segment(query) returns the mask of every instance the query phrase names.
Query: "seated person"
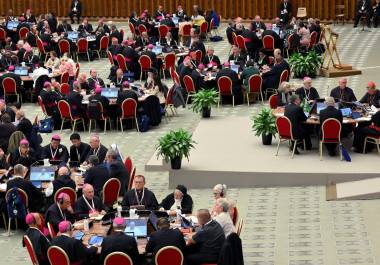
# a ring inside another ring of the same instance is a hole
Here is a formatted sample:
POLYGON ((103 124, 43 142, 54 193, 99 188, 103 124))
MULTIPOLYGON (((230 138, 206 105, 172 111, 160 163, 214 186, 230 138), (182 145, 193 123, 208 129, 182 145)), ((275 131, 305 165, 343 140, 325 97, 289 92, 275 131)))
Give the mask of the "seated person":
MULTIPOLYGON (((98 85, 97 84, 94 90, 94 94, 89 97, 89 102, 93 101, 97 101, 101 103, 103 108, 103 113, 108 114, 110 113, 109 99, 101 94, 103 88, 98 85)), ((88 106, 88 110, 90 117, 91 115, 90 108, 88 106)))
POLYGON ((70 161, 73 161, 78 162, 81 164, 85 161, 87 156, 90 149, 90 145, 81 141, 81 138, 79 134, 78 133, 74 133, 70 136, 70 140, 72 144, 70 148, 70 161))
POLYGON ((208 46, 206 53, 207 53, 205 57, 204 55, 203 64, 208 68, 215 67, 219 69, 223 68, 222 67, 220 60, 218 56, 214 54, 214 48, 210 46, 209 48, 208 46))
POLYGON ((138 253, 137 243, 134 237, 128 235, 124 233, 126 225, 125 219, 121 217, 117 217, 113 220, 112 229, 112 234, 104 238, 101 247, 100 260, 102 265, 108 254, 115 252, 121 252, 128 255, 131 259, 134 264, 140 264, 139 251, 138 253))
MULTIPOLYGON (((29 238, 31 242, 38 261, 38 264, 43 265, 49 265, 50 263, 47 256, 47 251, 50 246, 50 242, 46 237, 40 230, 39 228, 41 224, 41 219, 38 213, 28 213, 25 219, 26 223, 29 227, 26 231, 25 234, 29 238)), ((23 240, 23 245, 25 248, 25 244, 23 240)))
POLYGON ((170 194, 163 199, 160 205, 161 209, 168 211, 168 215, 175 216, 176 214, 176 210, 180 209, 182 214, 191 214, 192 212, 193 205, 193 201, 190 195, 187 194, 187 189, 186 187, 182 185, 178 185, 173 193, 170 194))
POLYGON ((60 64, 60 60, 57 56, 56 52, 54 51, 49 52, 50 56, 46 63, 44 65, 47 69, 52 71, 57 70, 59 70, 60 64))
POLYGON ((43 147, 41 157, 43 159, 47 159, 55 161, 61 161, 67 163, 69 158, 69 154, 67 148, 63 145, 59 142, 61 142, 61 138, 58 134, 54 134, 51 139, 51 143, 43 147))
POLYGON ((367 104, 371 106, 374 106, 378 108, 380 107, 380 91, 376 89, 376 84, 373 82, 369 82, 367 86, 367 91, 365 95, 361 98, 360 103, 367 104))
POLYGON ((179 248, 184 253, 186 244, 182 233, 177 229, 170 229, 170 223, 168 218, 161 217, 157 221, 157 229, 159 229, 151 234, 150 233, 150 237, 145 249, 147 253, 152 253, 155 255, 161 249, 168 246, 173 246, 179 248))
POLYGON ((80 26, 79 24, 78 30, 79 32, 83 32, 89 34, 87 33, 91 33, 93 32, 93 28, 91 24, 88 22, 88 18, 86 16, 83 20, 82 24, 80 26))
POLYGON ((121 106, 122 102, 126 99, 131 98, 138 102, 138 96, 136 92, 131 88, 129 83, 128 81, 124 81, 122 85, 122 89, 123 90, 119 91, 116 103, 121 106))
POLYGON ((8 148, 9 140, 11 136, 17 129, 15 125, 12 122, 10 115, 7 114, 9 113, 4 113, 6 114, 1 115, 0 120, 1 120, 0 127, 0 146, 6 153, 8 150, 8 148))
POLYGON ((116 60, 116 56, 117 54, 121 54, 123 49, 121 45, 118 43, 118 39, 116 38, 112 38, 111 41, 111 45, 109 46, 109 50, 112 55, 114 60, 115 60, 115 63, 117 63, 116 60))
POLYGON ((110 79, 111 81, 116 87, 121 88, 123 83, 126 81, 128 82, 128 78, 123 76, 125 75, 124 74, 121 68, 118 68, 116 71, 116 76, 112 76, 110 79))
POLYGON ((83 244, 81 240, 75 239, 72 235, 72 224, 68 221, 64 220, 59 223, 59 230, 60 234, 52 240, 52 246, 57 246, 63 249, 67 255, 70 261, 70 264, 89 264, 90 260, 94 259, 97 251, 97 247, 93 246, 87 247, 83 244))
POLYGON ((167 46, 174 48, 178 48, 177 42, 173 39, 172 34, 169 30, 166 35, 165 38, 161 38, 160 41, 160 45, 167 46))
POLYGON ((72 31, 73 31, 71 25, 66 21, 68 20, 64 19, 63 18, 62 23, 60 23, 57 27, 57 34, 60 35, 64 33, 66 33, 72 31))
POLYGON ((207 209, 198 210, 197 216, 199 224, 201 228, 196 233, 189 236, 188 243, 190 245, 195 245, 196 250, 190 252, 187 256, 187 265, 200 265, 206 263, 214 263, 218 262, 219 254, 223 246, 225 239, 225 235, 223 230, 219 223, 211 219, 211 215, 207 209))
POLYGON ((29 145, 29 144, 28 140, 24 139, 23 138, 20 142, 19 147, 11 156, 11 165, 14 166, 18 164, 22 164, 24 166, 28 168, 37 161, 35 152, 34 151, 29 145))
POLYGON ((237 65, 241 66, 245 64, 246 58, 245 56, 241 54, 240 50, 237 46, 233 46, 232 48, 232 52, 228 59, 228 62, 232 63, 230 62, 232 61, 237 65))
POLYGON ((123 199, 122 204, 123 208, 129 209, 133 206, 143 206, 148 210, 157 210, 158 208, 158 203, 156 198, 153 192, 144 187, 145 185, 145 177, 141 175, 137 175, 134 179, 134 188, 126 192, 123 199))
POLYGON ((254 75, 259 75, 260 73, 258 68, 256 67, 255 66, 253 61, 248 61, 246 64, 246 66, 243 71, 241 75, 240 74, 240 79, 243 80, 243 84, 246 89, 247 93, 249 90, 249 78, 254 75))
POLYGON ((76 188, 76 184, 75 182, 71 177, 71 173, 69 169, 65 166, 63 166, 58 169, 57 178, 53 180, 55 181, 50 182, 48 186, 45 190, 45 193, 46 197, 55 196, 55 193, 60 189, 65 187, 72 188, 75 192, 76 188))
POLYGON ((84 184, 82 189, 83 193, 83 195, 76 201, 75 206, 75 212, 79 219, 94 217, 98 216, 100 214, 105 214, 105 213, 102 201, 100 198, 94 195, 94 189, 92 185, 90 184, 84 184))
POLYGON ((90 69, 90 76, 87 81, 88 81, 88 84, 91 90, 93 90, 95 89, 97 85, 103 88, 105 85, 104 81, 99 77, 98 76, 97 71, 93 69, 90 69))
POLYGON ((242 92, 241 81, 239 78, 238 74, 234 71, 230 69, 230 64, 227 62, 224 63, 224 68, 220 70, 217 74, 216 78, 216 82, 218 82, 219 78, 225 76, 229 77, 232 81, 232 92, 235 98, 235 104, 241 104, 243 101, 243 96, 242 92))
POLYGON ((264 65, 269 66, 270 66, 270 64, 269 55, 268 57, 265 53, 265 49, 262 48, 259 50, 257 62, 260 69, 262 69, 264 65))
POLYGON ((98 135, 92 135, 90 138, 90 143, 89 141, 90 147, 90 149, 88 153, 86 161, 91 155, 95 155, 98 156, 100 164, 101 163, 105 160, 106 154, 108 150, 105 146, 101 144, 100 139, 98 135))
POLYGON ((371 124, 368 126, 359 126, 355 128, 354 133, 354 140, 353 142, 354 152, 360 153, 365 152, 369 152, 373 149, 374 145, 372 144, 368 144, 367 142, 366 149, 365 151, 364 148, 364 142, 366 137, 369 136, 380 136, 380 111, 378 111, 373 115, 371 119, 371 124))
POLYGON ((68 221, 73 222, 74 220, 74 215, 73 217, 74 212, 71 206, 71 200, 69 195, 65 193, 60 193, 57 199, 57 203, 52 204, 48 209, 45 214, 45 218, 46 226, 49 222, 51 224, 55 232, 59 232, 59 224, 63 221, 68 221))
POLYGON ((218 222, 222 228, 226 237, 232 233, 236 233, 236 230, 232 221, 230 214, 229 215, 230 209, 230 204, 227 199, 223 198, 220 198, 216 200, 216 204, 215 211, 216 215, 213 219, 218 222))
POLYGON ((83 96, 81 93, 81 89, 77 82, 74 82, 73 89, 72 89, 67 97, 67 101, 70 105, 71 109, 71 113, 73 117, 78 117, 83 118, 84 116, 84 109, 82 105, 83 96))
POLYGON ((319 95, 317 90, 313 87, 312 86, 312 79, 309 77, 305 77, 303 80, 303 82, 304 86, 297 89, 295 93, 296 93, 300 98, 302 102, 306 97, 307 102, 315 101, 315 100, 319 98, 319 95))
POLYGON ((159 62, 157 58, 157 56, 153 51, 154 45, 152 44, 148 44, 146 47, 146 49, 143 53, 142 51, 142 55, 147 55, 151 60, 151 65, 152 67, 157 69, 161 69, 161 66, 162 62, 159 62))
POLYGON ((110 178, 109 175, 109 171, 105 165, 104 163, 100 164, 99 159, 96 155, 91 155, 88 159, 88 165, 89 167, 84 174, 84 183, 91 184, 93 187, 95 196, 100 196, 104 185, 108 180, 110 178))
POLYGON ((140 51, 142 50, 150 44, 154 43, 153 40, 150 39, 147 32, 142 32, 140 37, 137 38, 136 43, 136 51, 140 51))
POLYGON ((111 149, 110 148, 107 152, 105 160, 106 167, 108 168, 110 178, 115 178, 119 179, 120 183, 121 183, 120 192, 119 191, 120 196, 123 196, 128 188, 129 178, 130 173, 122 161, 118 160, 118 153, 115 151, 111 149))
MULTIPOLYGON (((306 149, 309 150, 311 149, 312 145, 310 137, 310 133, 308 129, 304 123, 307 119, 306 115, 304 113, 303 109, 300 107, 301 101, 298 95, 292 95, 289 100, 291 102, 285 108, 284 116, 288 118, 291 122, 292 123, 292 127, 293 137, 298 140, 302 140, 304 139, 306 143, 306 149)), ((292 152, 294 144, 294 142, 293 141, 289 150, 292 152)), ((299 153, 296 146, 295 153, 295 154, 299 154, 299 153)))
POLYGON ((111 25, 111 30, 109 35, 111 39, 114 38, 118 39, 118 40, 119 45, 122 41, 122 36, 121 34, 117 29, 115 25, 111 25))
POLYGON ((162 82, 160 77, 158 73, 157 75, 157 70, 153 68, 152 68, 148 71, 148 75, 147 79, 142 88, 144 92, 144 93, 148 94, 155 95, 160 98, 164 98, 165 93, 167 93, 168 89, 162 82))
POLYGON ((227 196, 227 188, 226 184, 218 184, 213 187, 213 191, 214 199, 215 199, 213 207, 211 211, 211 214, 214 218, 217 214, 216 211, 217 204, 217 200, 220 198, 226 198, 228 202, 229 202, 230 206, 230 210, 229 212, 232 220, 233 216, 234 218, 236 205, 235 202, 232 200, 225 197, 227 196))
POLYGON ((46 111, 49 116, 53 116, 57 112, 59 116, 58 110, 57 103, 61 98, 61 96, 56 92, 52 89, 52 86, 50 82, 45 82, 44 84, 44 88, 41 90, 40 95, 43 103, 45 107, 46 111))
POLYGON ((356 97, 352 89, 348 87, 347 86, 347 79, 345 78, 339 80, 339 86, 331 90, 330 95, 332 97, 336 100, 338 100, 342 102, 352 102, 357 101, 356 97))
POLYGON ((203 64, 199 64, 198 67, 193 69, 190 76, 193 81, 196 91, 198 91, 203 88, 206 88, 207 86, 205 81, 204 76, 201 75, 205 68, 205 65, 203 64))
MULTIPOLYGON (((320 123, 322 127, 323 122, 328 119, 331 118, 337 119, 341 124, 342 126, 343 118, 341 111, 335 108, 335 102, 334 98, 330 97, 326 97, 325 99, 325 103, 328 107, 320 111, 320 123)), ((337 144, 332 143, 326 144, 325 145, 328 150, 329 157, 330 156, 336 156, 336 152, 337 144)), ((322 137, 322 132, 320 134, 322 137)))
POLYGON ((282 82, 278 90, 277 99, 277 105, 280 106, 285 106, 289 104, 290 102, 290 98, 293 93, 293 91, 289 83, 287 82, 282 82))
POLYGON ((266 71, 262 74, 263 80, 263 89, 265 90, 269 88, 278 88, 281 75, 284 70, 288 70, 290 73, 290 68, 288 63, 285 61, 280 53, 279 53, 275 55, 275 59, 276 61, 273 67, 273 68, 268 71, 266 71))

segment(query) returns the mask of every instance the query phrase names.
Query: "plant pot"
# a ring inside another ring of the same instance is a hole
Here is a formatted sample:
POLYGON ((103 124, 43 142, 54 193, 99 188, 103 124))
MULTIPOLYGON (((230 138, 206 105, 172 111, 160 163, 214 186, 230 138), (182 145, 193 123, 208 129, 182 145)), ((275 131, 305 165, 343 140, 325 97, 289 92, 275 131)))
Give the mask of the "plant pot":
POLYGON ((211 112, 211 107, 203 107, 202 110, 202 117, 205 118, 210 118, 211 112))
POLYGON ((181 168, 181 165, 182 157, 178 156, 179 157, 172 158, 171 161, 171 168, 175 170, 177 170, 181 168))
POLYGON ((266 134, 268 135, 262 134, 262 141, 263 145, 271 145, 272 143, 272 134, 266 134))

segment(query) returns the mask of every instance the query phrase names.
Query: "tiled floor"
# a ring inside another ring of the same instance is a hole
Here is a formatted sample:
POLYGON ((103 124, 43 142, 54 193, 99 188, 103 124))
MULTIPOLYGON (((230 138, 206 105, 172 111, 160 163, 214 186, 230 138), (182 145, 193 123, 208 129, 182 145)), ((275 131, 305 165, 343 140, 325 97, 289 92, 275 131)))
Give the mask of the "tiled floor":
MULTIPOLYGON (((378 200, 364 201, 325 202, 325 187, 261 188, 247 187, 245 188, 228 190, 228 197, 236 200, 240 213, 240 217, 245 219, 245 225, 242 234, 245 262, 249 265, 268 265, 272 264, 309 265, 323 264, 328 265, 357 265, 380 264, 380 231, 378 223, 380 216, 380 204, 378 200)), ((342 61, 360 68, 364 67, 363 75, 348 77, 348 83, 355 91, 358 98, 364 93, 366 84, 370 79, 380 84, 379 72, 380 64, 379 46, 380 30, 369 32, 360 32, 349 25, 334 28, 341 35, 338 44, 342 61)), ((139 134, 132 130, 123 133, 114 131, 107 132, 106 136, 100 134, 103 144, 119 143, 123 154, 132 157, 138 173, 144 174, 144 166, 153 153, 157 138, 171 129, 182 128, 193 131, 200 118, 187 109, 180 109, 178 117, 171 118, 169 123, 163 122, 158 128, 139 134)), ((19 232, 10 237, 0 234, 0 264, 30 264, 26 250, 21 247, 21 233, 19 232)), ((147 174, 147 186, 155 192, 160 201, 168 192, 168 173, 154 172, 147 174)), ((247 116, 257 112, 261 105, 244 106, 235 107, 223 106, 218 110, 214 109, 213 114, 221 116, 247 116)), ((213 199, 211 190, 189 190, 195 202, 195 209, 212 206, 213 199)), ((85 62, 81 63, 82 70, 88 73, 90 68, 95 68, 104 79, 109 75, 109 62, 105 59, 89 63, 85 62)), ((337 79, 316 78, 314 84, 321 96, 327 95, 329 90, 337 84, 337 79)), ((206 44, 215 47, 216 54, 224 61, 227 57, 229 46, 226 41, 206 44)), ((37 114, 41 114, 40 109, 34 105, 25 104, 27 116, 32 119, 37 114)), ((68 144, 69 131, 65 131, 63 135, 64 143, 68 144)), ((88 133, 82 133, 83 140, 88 140, 88 133)), ((290 82, 301 83, 299 79, 290 82)), ((52 135, 46 135, 43 139, 47 139, 52 135)), ((297 159, 293 161, 297 167, 297 159)))

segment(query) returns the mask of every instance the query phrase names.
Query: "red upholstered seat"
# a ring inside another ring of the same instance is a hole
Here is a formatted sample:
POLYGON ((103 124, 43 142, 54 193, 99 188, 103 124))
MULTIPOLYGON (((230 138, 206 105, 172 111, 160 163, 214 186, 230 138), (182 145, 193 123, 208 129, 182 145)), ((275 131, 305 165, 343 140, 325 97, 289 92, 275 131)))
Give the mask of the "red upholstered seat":
POLYGON ((194 95, 196 94, 196 89, 193 80, 189 75, 185 75, 183 79, 183 82, 185 86, 186 92, 187 90, 187 95, 186 104, 188 103, 188 99, 194 95))
POLYGON ((222 100, 222 96, 230 95, 232 96, 233 108, 234 106, 234 96, 232 90, 232 81, 229 77, 225 76, 223 76, 218 79, 217 83, 219 94, 218 108, 222 100))
POLYGON ((111 178, 104 184, 102 193, 103 195, 103 203, 104 205, 111 206, 117 201, 119 194, 121 186, 121 185, 120 181, 116 178, 111 178))
MULTIPOLYGON (((320 142, 319 148, 320 154, 320 158, 322 161, 323 151, 323 143, 334 143, 339 144, 340 142, 341 127, 341 123, 336 119, 332 118, 328 118, 330 119, 325 120, 322 125, 321 128, 322 136, 320 142)), ((341 157, 342 159, 342 154, 341 157)))
POLYGON ((127 99, 126 99, 122 102, 121 107, 122 112, 120 117, 118 117, 121 126, 121 130, 123 133, 123 120, 126 119, 133 119, 135 122, 136 128, 139 133, 139 127, 137 119, 137 103, 134 99, 130 98, 129 98, 127 99))
POLYGON ((147 72, 152 66, 152 62, 150 57, 147 55, 141 55, 139 59, 139 62, 141 69, 140 81, 142 80, 142 76, 143 72, 147 72))
POLYGON ((38 265, 38 259, 35 253, 34 248, 31 241, 28 236, 24 235, 23 240, 28 252, 31 259, 33 265, 38 265))
POLYGON ((71 54, 70 53, 70 45, 69 41, 65 39, 61 39, 58 44, 61 56, 62 55, 65 53, 71 54))
POLYGON ((164 25, 160 25, 159 28, 159 35, 160 39, 161 39, 165 38, 170 29, 169 28, 168 26, 164 25))
POLYGON ((87 54, 88 61, 90 61, 89 51, 88 46, 88 42, 86 38, 80 38, 77 42, 77 62, 78 60, 78 55, 81 54, 87 54))
POLYGON ((51 265, 70 265, 70 261, 68 256, 63 249, 57 246, 50 246, 48 250, 48 258, 51 265))
POLYGON ((248 81, 247 101, 248 107, 249 105, 249 94, 259 95, 259 97, 261 97, 263 103, 262 84, 263 81, 261 76, 257 74, 255 74, 250 77, 248 81))
POLYGON ((104 261, 104 265, 133 265, 133 263, 130 257, 126 254, 122 252, 113 252, 106 256, 105 260, 104 261))
POLYGON ((77 195, 75 190, 69 187, 63 187, 59 189, 58 189, 55 194, 54 197, 54 202, 58 202, 57 201, 58 196, 62 193, 66 193, 70 198, 71 206, 74 207, 77 199, 77 195))
POLYGON ((26 27, 21 27, 19 31, 19 38, 22 39, 26 39, 28 32, 29 34, 29 29, 26 27))
POLYGON ((62 73, 61 78, 61 84, 68 84, 69 82, 69 74, 66 70, 66 72, 62 73))
MULTIPOLYGON (((298 140, 293 138, 292 126, 291 121, 285 116, 281 116, 276 119, 276 126, 279 137, 279 141, 278 142, 276 156, 278 155, 279 147, 282 142, 286 141, 290 141, 294 142, 293 150, 291 158, 293 158, 296 148, 298 140)), ((305 145, 305 141, 303 141, 304 145, 304 149, 306 149, 305 145)))
POLYGON ((273 36, 267 35, 265 36, 264 36, 262 40, 263 44, 263 48, 268 51, 273 51, 275 48, 275 42, 273 36))
POLYGON ((182 265, 183 263, 184 258, 182 253, 181 250, 176 247, 172 246, 166 246, 168 247, 161 248, 157 253, 155 257, 155 264, 158 265, 169 265, 167 264, 174 265, 182 265))

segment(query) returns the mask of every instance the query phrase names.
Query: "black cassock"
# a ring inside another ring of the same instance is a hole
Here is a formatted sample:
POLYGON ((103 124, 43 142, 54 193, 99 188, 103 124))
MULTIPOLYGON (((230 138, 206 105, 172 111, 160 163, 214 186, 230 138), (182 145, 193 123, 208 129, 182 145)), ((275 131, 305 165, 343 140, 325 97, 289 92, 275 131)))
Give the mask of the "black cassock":
MULTIPOLYGON (((50 264, 47 257, 47 251, 50 246, 50 242, 49 241, 41 232, 38 228, 34 228, 30 227, 32 228, 28 228, 25 234, 27 236, 28 236, 32 244, 39 263, 41 265, 46 265, 50 264)), ((23 242, 23 246, 25 247, 24 240, 23 242)))
POLYGON ((62 211, 62 215, 57 203, 55 203, 49 207, 45 214, 45 218, 46 224, 48 223, 52 224, 53 227, 56 233, 58 230, 58 226, 60 222, 66 220, 72 222, 74 221, 73 215, 71 214, 67 211, 62 211))
POLYGON ((128 191, 125 195, 122 202, 122 206, 125 208, 129 209, 131 207, 129 206, 138 205, 144 205, 146 210, 157 210, 158 208, 158 203, 154 193, 146 188, 144 188, 144 191, 137 191, 134 189, 128 191))
POLYGON ((67 163, 69 158, 69 154, 67 148, 63 145, 59 144, 58 148, 56 149, 51 148, 51 145, 49 144, 44 147, 43 146, 42 155, 42 159, 56 160, 60 160, 66 163, 67 163))
POLYGON ((70 148, 70 161, 79 161, 81 165, 86 159, 91 146, 88 145, 88 144, 81 142, 79 148, 78 148, 73 145, 70 148))
POLYGON ((108 150, 105 146, 101 145, 96 149, 90 148, 86 159, 88 162, 88 158, 92 155, 97 155, 99 159, 100 163, 103 163, 104 159, 105 161, 106 154, 108 150))
POLYGON ((76 262, 81 263, 79 264, 85 263, 92 259, 92 257, 96 254, 97 250, 97 248, 93 247, 88 248, 80 241, 76 239, 63 234, 57 237, 56 237, 52 240, 52 244, 53 246, 57 246, 61 248, 65 251, 69 258, 71 264, 76 262))
POLYGON ((104 209, 103 206, 101 199, 98 197, 94 196, 93 200, 88 200, 83 196, 82 196, 76 201, 75 206, 75 210, 76 216, 80 219, 88 218, 89 216, 90 211, 93 210, 100 212, 101 211, 104 209), (93 209, 90 208, 94 207, 93 208, 93 209), (86 202, 87 200, 87 204, 86 202))

